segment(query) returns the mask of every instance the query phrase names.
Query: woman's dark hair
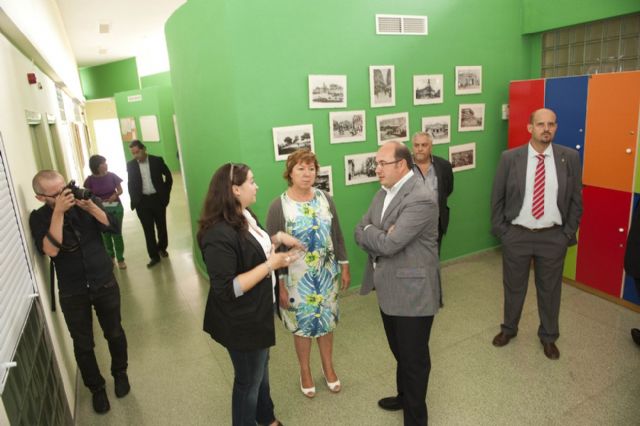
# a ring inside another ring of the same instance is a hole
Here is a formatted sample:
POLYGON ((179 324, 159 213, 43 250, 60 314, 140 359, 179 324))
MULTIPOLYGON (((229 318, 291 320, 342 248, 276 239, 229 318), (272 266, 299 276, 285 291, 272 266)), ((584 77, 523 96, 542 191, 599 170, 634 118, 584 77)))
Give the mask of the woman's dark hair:
POLYGON ((249 228, 247 222, 242 212, 242 207, 240 203, 233 193, 232 185, 242 185, 246 180, 250 169, 246 164, 240 164, 229 163, 220 167, 214 174, 212 178, 207 192, 198 224, 197 240, 200 243, 205 232, 216 223, 225 221, 238 231, 245 231, 249 228))
POLYGON ((92 155, 89 159, 89 165, 90 169, 93 174, 98 174, 98 170, 100 165, 106 162, 106 158, 100 155, 92 155))

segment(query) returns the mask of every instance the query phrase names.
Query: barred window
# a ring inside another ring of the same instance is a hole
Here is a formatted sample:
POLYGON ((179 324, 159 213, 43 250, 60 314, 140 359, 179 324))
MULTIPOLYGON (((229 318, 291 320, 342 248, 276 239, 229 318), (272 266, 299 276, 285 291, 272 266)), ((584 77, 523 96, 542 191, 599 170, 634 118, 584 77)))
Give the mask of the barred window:
POLYGON ((542 77, 554 77, 640 70, 640 13, 592 22, 545 32, 542 38, 542 77))

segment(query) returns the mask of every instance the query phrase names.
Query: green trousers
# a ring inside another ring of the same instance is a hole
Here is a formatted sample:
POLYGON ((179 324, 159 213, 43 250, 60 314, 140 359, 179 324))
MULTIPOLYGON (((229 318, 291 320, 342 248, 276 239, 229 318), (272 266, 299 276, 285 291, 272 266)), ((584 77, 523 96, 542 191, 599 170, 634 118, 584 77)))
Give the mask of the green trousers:
POLYGON ((121 231, 124 212, 123 204, 119 203, 115 206, 104 207, 105 211, 115 217, 119 231, 119 234, 109 233, 102 233, 102 240, 107 252, 111 258, 116 258, 118 262, 124 261, 124 244, 121 231))

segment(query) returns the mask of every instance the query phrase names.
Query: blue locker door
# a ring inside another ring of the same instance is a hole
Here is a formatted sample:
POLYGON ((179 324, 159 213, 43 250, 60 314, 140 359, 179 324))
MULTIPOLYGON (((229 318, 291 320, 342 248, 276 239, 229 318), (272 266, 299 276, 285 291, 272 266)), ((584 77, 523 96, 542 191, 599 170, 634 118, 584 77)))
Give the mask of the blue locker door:
MULTIPOLYGON (((636 304, 640 305, 640 293, 638 293, 635 283, 633 278, 625 274, 625 278, 623 294, 623 299, 636 304)), ((635 209, 640 208, 640 193, 636 193, 634 197, 634 202, 633 206, 635 206, 633 213, 635 213, 635 209)))
POLYGON ((558 128, 554 143, 564 145, 578 150, 582 161, 584 149, 587 96, 589 76, 575 76, 577 77, 553 78, 546 79, 545 92, 545 107, 555 111, 558 118, 558 128))

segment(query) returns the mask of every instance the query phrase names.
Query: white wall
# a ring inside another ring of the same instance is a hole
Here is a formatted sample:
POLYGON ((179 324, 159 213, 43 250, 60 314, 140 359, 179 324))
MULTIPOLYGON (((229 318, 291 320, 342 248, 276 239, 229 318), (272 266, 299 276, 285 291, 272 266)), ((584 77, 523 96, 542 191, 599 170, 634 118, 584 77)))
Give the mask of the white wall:
POLYGON ((76 98, 84 100, 76 62, 71 46, 66 34, 57 4, 54 0, 0 0, 0 7, 20 30, 31 42, 36 47, 40 54, 60 77, 76 98))
MULTIPOLYGON (((6 150, 7 163, 12 176, 20 214, 25 231, 29 234, 28 217, 31 211, 41 205, 34 197, 30 181, 37 171, 31 143, 31 138, 25 115, 26 110, 42 113, 46 124, 46 114, 56 115, 60 139, 66 157, 74 158, 69 152, 71 146, 69 124, 60 120, 55 84, 15 48, 4 36, 0 34, 0 78, 0 129, 6 150), (30 72, 35 72, 38 80, 43 86, 28 85, 26 74, 30 72)), ((48 271, 44 257, 38 254, 29 238, 29 249, 46 316, 48 329, 52 338, 55 354, 58 361, 63 383, 72 414, 75 408, 76 364, 74 358, 72 345, 60 309, 54 313, 49 310, 48 271)), ((30 40, 57 39, 66 41, 66 36, 59 26, 54 25, 59 21, 53 12, 49 24, 44 14, 52 8, 37 9, 50 2, 44 1, 35 1, 19 0, 26 11, 33 12, 33 20, 27 27, 33 29, 34 22, 40 25, 41 32, 30 40)), ((66 54, 56 58, 59 73, 65 70, 75 69, 75 61, 67 61, 66 54)), ((72 102, 65 94, 65 112, 69 121, 74 119, 72 102)), ((75 82, 72 77, 66 84, 70 87, 75 82)), ((0 421, 4 415, 4 407, 1 407, 0 421)), ((7 2, 0 1, 3 10, 7 2)))

